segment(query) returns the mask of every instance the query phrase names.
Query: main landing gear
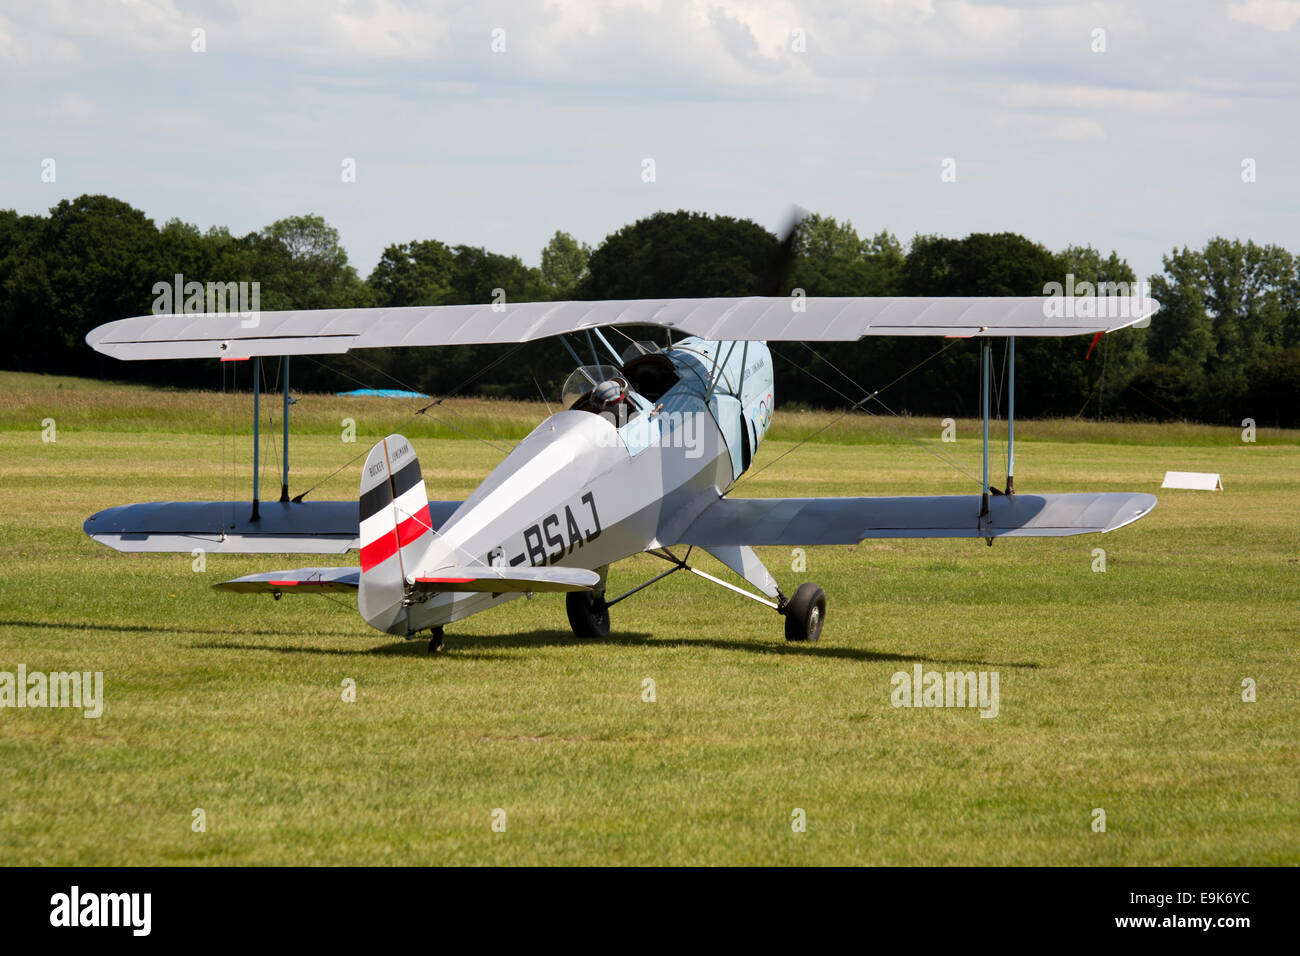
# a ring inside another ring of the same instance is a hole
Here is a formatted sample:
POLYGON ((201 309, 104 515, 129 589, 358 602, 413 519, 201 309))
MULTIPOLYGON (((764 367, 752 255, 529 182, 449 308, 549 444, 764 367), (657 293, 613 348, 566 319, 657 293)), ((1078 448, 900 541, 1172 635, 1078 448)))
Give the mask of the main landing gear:
POLYGON ((672 564, 668 570, 612 599, 607 599, 603 588, 605 576, 602 568, 601 591, 570 591, 566 596, 566 611, 574 636, 586 639, 608 637, 610 629, 610 607, 678 571, 686 570, 773 609, 785 618, 785 639, 792 642, 813 642, 818 640, 824 627, 827 601, 825 593, 817 584, 808 583, 801 584, 791 598, 785 598, 751 549, 745 549, 743 575, 755 587, 777 597, 775 603, 687 564, 690 550, 680 559, 665 547, 645 552, 672 564))
POLYGON ((575 636, 586 639, 608 637, 610 627, 609 605, 605 601, 604 591, 575 591, 566 593, 566 609, 569 622, 575 636))
POLYGON ((785 616, 785 636, 787 641, 796 642, 810 641, 815 643, 819 638, 825 621, 826 609, 826 595, 818 585, 809 582, 800 585, 791 598, 778 608, 778 612, 785 616))
POLYGON ((442 651, 444 647, 444 628, 440 626, 430 629, 430 638, 428 646, 429 653, 436 653, 442 651))

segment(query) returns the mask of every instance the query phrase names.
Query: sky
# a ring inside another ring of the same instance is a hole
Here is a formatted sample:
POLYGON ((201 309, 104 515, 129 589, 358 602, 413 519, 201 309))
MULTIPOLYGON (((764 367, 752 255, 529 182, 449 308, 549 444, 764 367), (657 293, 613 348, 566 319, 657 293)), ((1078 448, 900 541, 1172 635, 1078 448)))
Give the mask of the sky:
POLYGON ((799 3, 716 0, 521 0, 517 2, 405 2, 0 0, 0 207, 34 214, 82 193, 107 193, 129 202, 160 223, 173 217, 242 234, 289 215, 319 213, 338 229, 354 267, 367 276, 387 244, 432 238, 518 255, 532 266, 557 228, 595 246, 610 232, 658 210, 690 209, 754 219, 776 232, 793 204, 852 223, 862 233, 966 235, 978 231, 1014 231, 1056 249, 1077 243, 1120 252, 1143 277, 1160 271, 1162 254, 1221 235, 1300 249, 1300 0, 1131 0, 1115 3, 865 0, 799 3))

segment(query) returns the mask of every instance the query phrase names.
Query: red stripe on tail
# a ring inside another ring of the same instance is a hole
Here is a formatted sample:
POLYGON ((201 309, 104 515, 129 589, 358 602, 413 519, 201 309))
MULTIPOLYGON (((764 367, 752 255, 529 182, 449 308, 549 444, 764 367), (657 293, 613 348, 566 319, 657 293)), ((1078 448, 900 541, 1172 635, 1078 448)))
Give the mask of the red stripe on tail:
POLYGON ((431 531, 431 517, 426 503, 416 513, 402 521, 397 527, 398 542, 400 546, 405 546, 418 539, 423 535, 431 531))
POLYGON ((391 557, 398 551, 398 539, 396 530, 391 530, 369 544, 362 547, 360 554, 361 568, 363 572, 367 571, 391 557))

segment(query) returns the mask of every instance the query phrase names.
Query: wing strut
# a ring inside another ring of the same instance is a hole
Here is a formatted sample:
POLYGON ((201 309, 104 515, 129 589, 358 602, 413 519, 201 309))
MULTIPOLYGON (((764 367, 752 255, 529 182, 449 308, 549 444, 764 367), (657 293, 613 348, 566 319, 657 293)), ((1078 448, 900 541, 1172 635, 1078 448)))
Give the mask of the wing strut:
POLYGON ((991 371, 991 339, 984 336, 981 340, 981 396, 983 469, 982 498, 980 516, 981 521, 989 515, 989 483, 990 479, 989 462, 990 379, 991 371))
POLYGON ((252 358, 253 366, 254 428, 253 433, 253 485, 251 521, 256 521, 260 520, 259 506, 260 432, 260 374, 261 358, 252 358))
POLYGON ((1008 353, 1009 370, 1008 391, 1008 422, 1007 445, 1007 477, 1005 491, 1006 495, 1014 495, 1014 426, 1015 404, 1015 336, 1008 336, 1008 353))
POLYGON ((645 589, 676 572, 685 570, 784 614, 787 600, 778 588, 775 592, 780 602, 773 602, 705 572, 687 563, 692 548, 688 547, 686 555, 680 559, 666 547, 662 547, 657 550, 649 550, 645 553, 666 561, 673 565, 669 569, 634 587, 615 598, 605 601, 604 605, 608 608, 645 589))
POLYGON ((990 387, 991 383, 992 349, 991 338, 981 338, 981 393, 980 397, 982 438, 982 455, 983 481, 980 516, 981 521, 989 516, 989 493, 1014 495, 1014 423, 1015 401, 1015 337, 1010 335, 1007 346, 1008 386, 1007 478, 1004 492, 999 492, 990 486, 989 436, 991 407, 990 387))
POLYGON ((283 369, 283 408, 282 412, 283 440, 282 471, 282 480, 280 502, 287 504, 290 500, 288 490, 289 458, 289 407, 291 403, 289 388, 290 390, 290 357, 286 354, 282 357, 283 369))
MULTIPOLYGON (((260 410, 261 378, 260 373, 261 361, 259 357, 253 357, 253 395, 254 401, 252 509, 250 521, 258 521, 260 517, 260 410)), ((288 490, 289 456, 289 407, 292 401, 289 392, 289 357, 284 355, 281 359, 283 367, 283 407, 282 418, 283 438, 282 477, 280 503, 286 503, 290 501, 288 490)))

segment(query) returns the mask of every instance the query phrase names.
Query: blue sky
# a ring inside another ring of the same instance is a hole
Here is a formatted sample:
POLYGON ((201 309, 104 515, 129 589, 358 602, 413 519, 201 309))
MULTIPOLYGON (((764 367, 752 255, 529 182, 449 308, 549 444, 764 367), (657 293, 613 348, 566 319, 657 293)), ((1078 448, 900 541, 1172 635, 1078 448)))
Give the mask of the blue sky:
POLYGON ((4 2, 0 2, 1 206, 33 214, 80 193, 108 192, 141 208, 158 222, 173 217, 244 233, 291 214, 318 212, 338 228, 354 265, 366 276, 386 244, 425 237, 484 246, 537 263, 541 246, 558 227, 590 243, 655 210, 685 208, 752 218, 776 230, 791 203, 853 222, 860 232, 966 234, 973 231, 1015 230, 1056 249, 1074 241, 1120 251, 1143 276, 1159 270, 1162 253, 1221 234, 1300 248, 1300 0, 1112 3, 992 3, 898 0, 828 3, 553 0, 549 2, 4 2), (42 182, 42 161, 55 159, 56 180, 42 182), (343 182, 344 160, 356 161, 356 182, 343 182), (1242 182, 1244 160, 1254 160, 1255 182, 1242 182), (941 177, 947 159, 955 160, 956 182, 941 177), (644 160, 654 160, 654 182, 643 182, 644 160))

